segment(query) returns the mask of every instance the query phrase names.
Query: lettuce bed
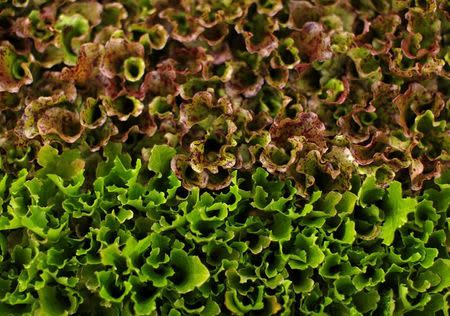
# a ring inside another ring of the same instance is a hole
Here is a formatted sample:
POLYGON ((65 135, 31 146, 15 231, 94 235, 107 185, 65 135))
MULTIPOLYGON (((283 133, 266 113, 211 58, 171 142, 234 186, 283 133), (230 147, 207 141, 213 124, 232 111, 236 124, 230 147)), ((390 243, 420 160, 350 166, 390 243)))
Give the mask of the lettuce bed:
POLYGON ((24 314, 37 310, 44 315, 82 314, 89 315, 176 315, 189 314, 212 315, 226 314, 251 315, 331 314, 346 315, 372 314, 377 315, 434 313, 448 310, 448 289, 450 282, 447 238, 448 230, 447 211, 450 199, 450 172, 438 179, 418 197, 403 197, 401 184, 395 180, 386 188, 379 187, 371 176, 344 193, 315 191, 308 199, 299 199, 291 181, 281 181, 260 168, 250 172, 233 172, 230 186, 219 192, 210 192, 195 188, 187 192, 168 166, 174 150, 167 145, 157 145, 150 151, 148 163, 143 166, 141 160, 133 161, 117 143, 106 147, 94 174, 90 174, 76 149, 61 153, 49 146, 43 146, 36 157, 40 168, 30 180, 26 168, 19 171, 17 178, 3 175, 0 188, 4 211, 0 219, 1 272, 2 296, 0 312, 24 314), (87 178, 96 178, 89 184, 87 178))
POLYGON ((450 306, 450 99, 450 4, 444 0, 296 0, 186 0, 92 1, 0 0, 0 315, 399 315, 449 315, 450 306))

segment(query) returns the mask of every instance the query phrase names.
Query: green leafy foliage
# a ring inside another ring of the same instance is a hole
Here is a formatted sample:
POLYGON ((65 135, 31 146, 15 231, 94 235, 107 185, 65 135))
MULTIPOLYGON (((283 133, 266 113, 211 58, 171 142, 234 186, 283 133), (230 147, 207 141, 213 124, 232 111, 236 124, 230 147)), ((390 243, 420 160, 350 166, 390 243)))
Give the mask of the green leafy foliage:
POLYGON ((446 310, 445 296, 450 286, 448 275, 450 264, 447 247, 448 180, 447 172, 420 196, 404 198, 400 183, 394 182, 384 188, 376 183, 374 177, 366 177, 357 193, 315 192, 306 201, 298 196, 290 181, 278 180, 259 167, 252 175, 236 173, 229 188, 220 192, 202 192, 198 188, 185 193, 168 166, 175 151, 165 144, 151 147, 147 162, 133 161, 120 144, 109 144, 95 169, 88 168, 79 151, 73 149, 60 152, 49 146, 42 147, 38 154, 39 169, 32 176, 23 169, 16 178, 3 176, 1 191, 3 211, 0 215, 1 282, 3 291, 0 307, 7 313, 19 303, 25 314, 34 310, 47 315, 64 315, 101 308, 105 313, 143 315, 158 313, 186 315, 196 313, 207 315, 264 313, 268 315, 302 313, 332 314, 336 309, 351 314, 400 314, 430 310, 437 312, 446 310), (93 176, 88 173, 95 173, 95 181, 90 185, 85 181, 93 176), (145 177, 149 169, 153 172, 150 177, 145 177))

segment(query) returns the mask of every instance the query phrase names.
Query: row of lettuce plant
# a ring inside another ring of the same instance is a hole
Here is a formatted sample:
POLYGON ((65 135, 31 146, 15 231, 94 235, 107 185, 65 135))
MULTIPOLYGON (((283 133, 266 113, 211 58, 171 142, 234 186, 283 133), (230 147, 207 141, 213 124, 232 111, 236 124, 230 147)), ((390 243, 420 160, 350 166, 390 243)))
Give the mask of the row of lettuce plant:
MULTIPOLYGON (((84 1, 0 0, 0 131, 3 151, 32 149, 55 140, 65 147, 87 147, 93 152, 101 150, 109 141, 128 143, 134 157, 140 156, 140 148, 164 142, 177 149, 173 168, 184 187, 198 187, 217 191, 228 186, 235 170, 252 170, 254 165, 261 163, 271 174, 292 179, 298 192, 305 196, 317 185, 322 189, 349 190, 351 175, 356 172, 375 173, 387 183, 394 180, 409 184, 405 191, 420 192, 424 182, 438 177, 449 164, 450 143, 449 139, 450 17, 448 0, 388 0, 254 0, 222 1, 200 0, 84 1)), ((26 163, 35 158, 32 154, 24 158, 26 163)))
POLYGON ((121 144, 111 143, 106 147, 102 157, 93 164, 77 150, 58 150, 50 146, 43 146, 37 154, 38 167, 31 173, 23 169, 15 176, 2 174, 0 184, 0 199, 2 210, 0 217, 0 314, 7 315, 67 315, 282 315, 447 315, 449 309, 450 263, 448 238, 449 232, 450 174, 446 172, 415 197, 403 197, 401 183, 395 181, 382 188, 372 176, 354 182, 350 190, 343 193, 314 191, 307 199, 299 197, 292 182, 280 180, 259 167, 254 173, 235 171, 229 187, 213 192, 197 188, 185 190, 169 166, 176 150, 166 145, 156 145, 150 149, 147 161, 136 160, 123 151, 121 144))

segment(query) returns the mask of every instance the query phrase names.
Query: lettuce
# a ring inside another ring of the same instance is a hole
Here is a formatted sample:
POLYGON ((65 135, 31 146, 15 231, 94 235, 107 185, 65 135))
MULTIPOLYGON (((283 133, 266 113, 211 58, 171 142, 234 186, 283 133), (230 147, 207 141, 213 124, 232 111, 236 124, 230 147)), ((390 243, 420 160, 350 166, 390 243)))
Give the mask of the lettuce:
POLYGON ((298 0, 68 1, 0 0, 0 315, 172 315, 448 315, 449 288, 450 123, 450 29, 448 1, 376 0, 298 0))
POLYGON ((428 308, 436 311, 445 309, 444 296, 450 285, 445 273, 449 264, 446 255, 445 216, 449 203, 442 204, 446 196, 448 178, 446 174, 420 196, 404 198, 400 182, 393 181, 387 188, 377 184, 374 176, 367 177, 356 193, 331 191, 326 194, 316 190, 307 201, 299 196, 289 180, 274 179, 261 168, 250 176, 240 172, 234 173, 231 187, 221 192, 201 192, 198 188, 183 192, 170 167, 170 161, 177 151, 166 145, 155 145, 148 150, 148 159, 133 161, 120 144, 110 144, 96 162, 97 168, 88 167, 91 162, 84 153, 74 149, 60 151, 46 144, 38 153, 39 168, 32 174, 22 171, 17 178, 3 177, 2 200, 7 209, 1 214, 0 267, 16 264, 14 269, 1 270, 0 277, 4 285, 2 309, 8 310, 20 302, 25 310, 39 310, 50 315, 69 314, 98 307, 128 309, 134 314, 168 313, 217 315, 221 313, 250 314, 261 312, 268 314, 289 313, 294 307, 306 313, 330 313, 337 310, 346 313, 394 312, 399 313, 418 311, 428 308), (324 284, 326 290, 316 287, 317 283, 324 284), (85 180, 95 177, 91 184, 85 180), (17 280, 16 285, 6 280, 17 280))

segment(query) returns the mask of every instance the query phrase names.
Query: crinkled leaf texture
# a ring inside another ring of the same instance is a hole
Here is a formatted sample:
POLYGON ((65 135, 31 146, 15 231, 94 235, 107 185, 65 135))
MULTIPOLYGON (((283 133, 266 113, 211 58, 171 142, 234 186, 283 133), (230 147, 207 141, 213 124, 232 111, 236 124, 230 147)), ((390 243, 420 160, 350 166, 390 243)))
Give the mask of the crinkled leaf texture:
POLYGON ((175 316, 266 315, 396 315, 449 315, 450 306, 450 133, 450 5, 448 0, 193 0, 88 1, 0 0, 0 315, 109 315, 175 316))
POLYGON ((0 308, 7 314, 19 301, 24 311, 36 310, 47 315, 64 315, 99 309, 99 313, 118 313, 124 310, 136 315, 163 314, 254 314, 266 310, 268 314, 289 313, 295 307, 306 313, 330 313, 336 309, 349 314, 422 312, 426 309, 437 311, 447 309, 445 298, 450 286, 448 275, 450 260, 445 254, 447 250, 448 171, 420 196, 406 198, 400 183, 395 181, 386 187, 376 183, 376 177, 369 176, 351 192, 313 192, 307 200, 299 196, 289 180, 279 180, 260 168, 253 174, 235 172, 228 188, 219 192, 185 191, 170 169, 170 160, 176 153, 169 145, 156 145, 150 148, 144 161, 132 159, 120 144, 109 144, 97 159, 93 169, 91 159, 83 159, 84 153, 74 149, 59 151, 46 144, 38 153, 39 167, 34 172, 21 171, 16 177, 4 175, 0 183, 0 192, 3 210, 0 216, 0 267, 16 266, 0 273, 4 296, 0 308), (316 287, 322 283, 327 290, 316 287))

